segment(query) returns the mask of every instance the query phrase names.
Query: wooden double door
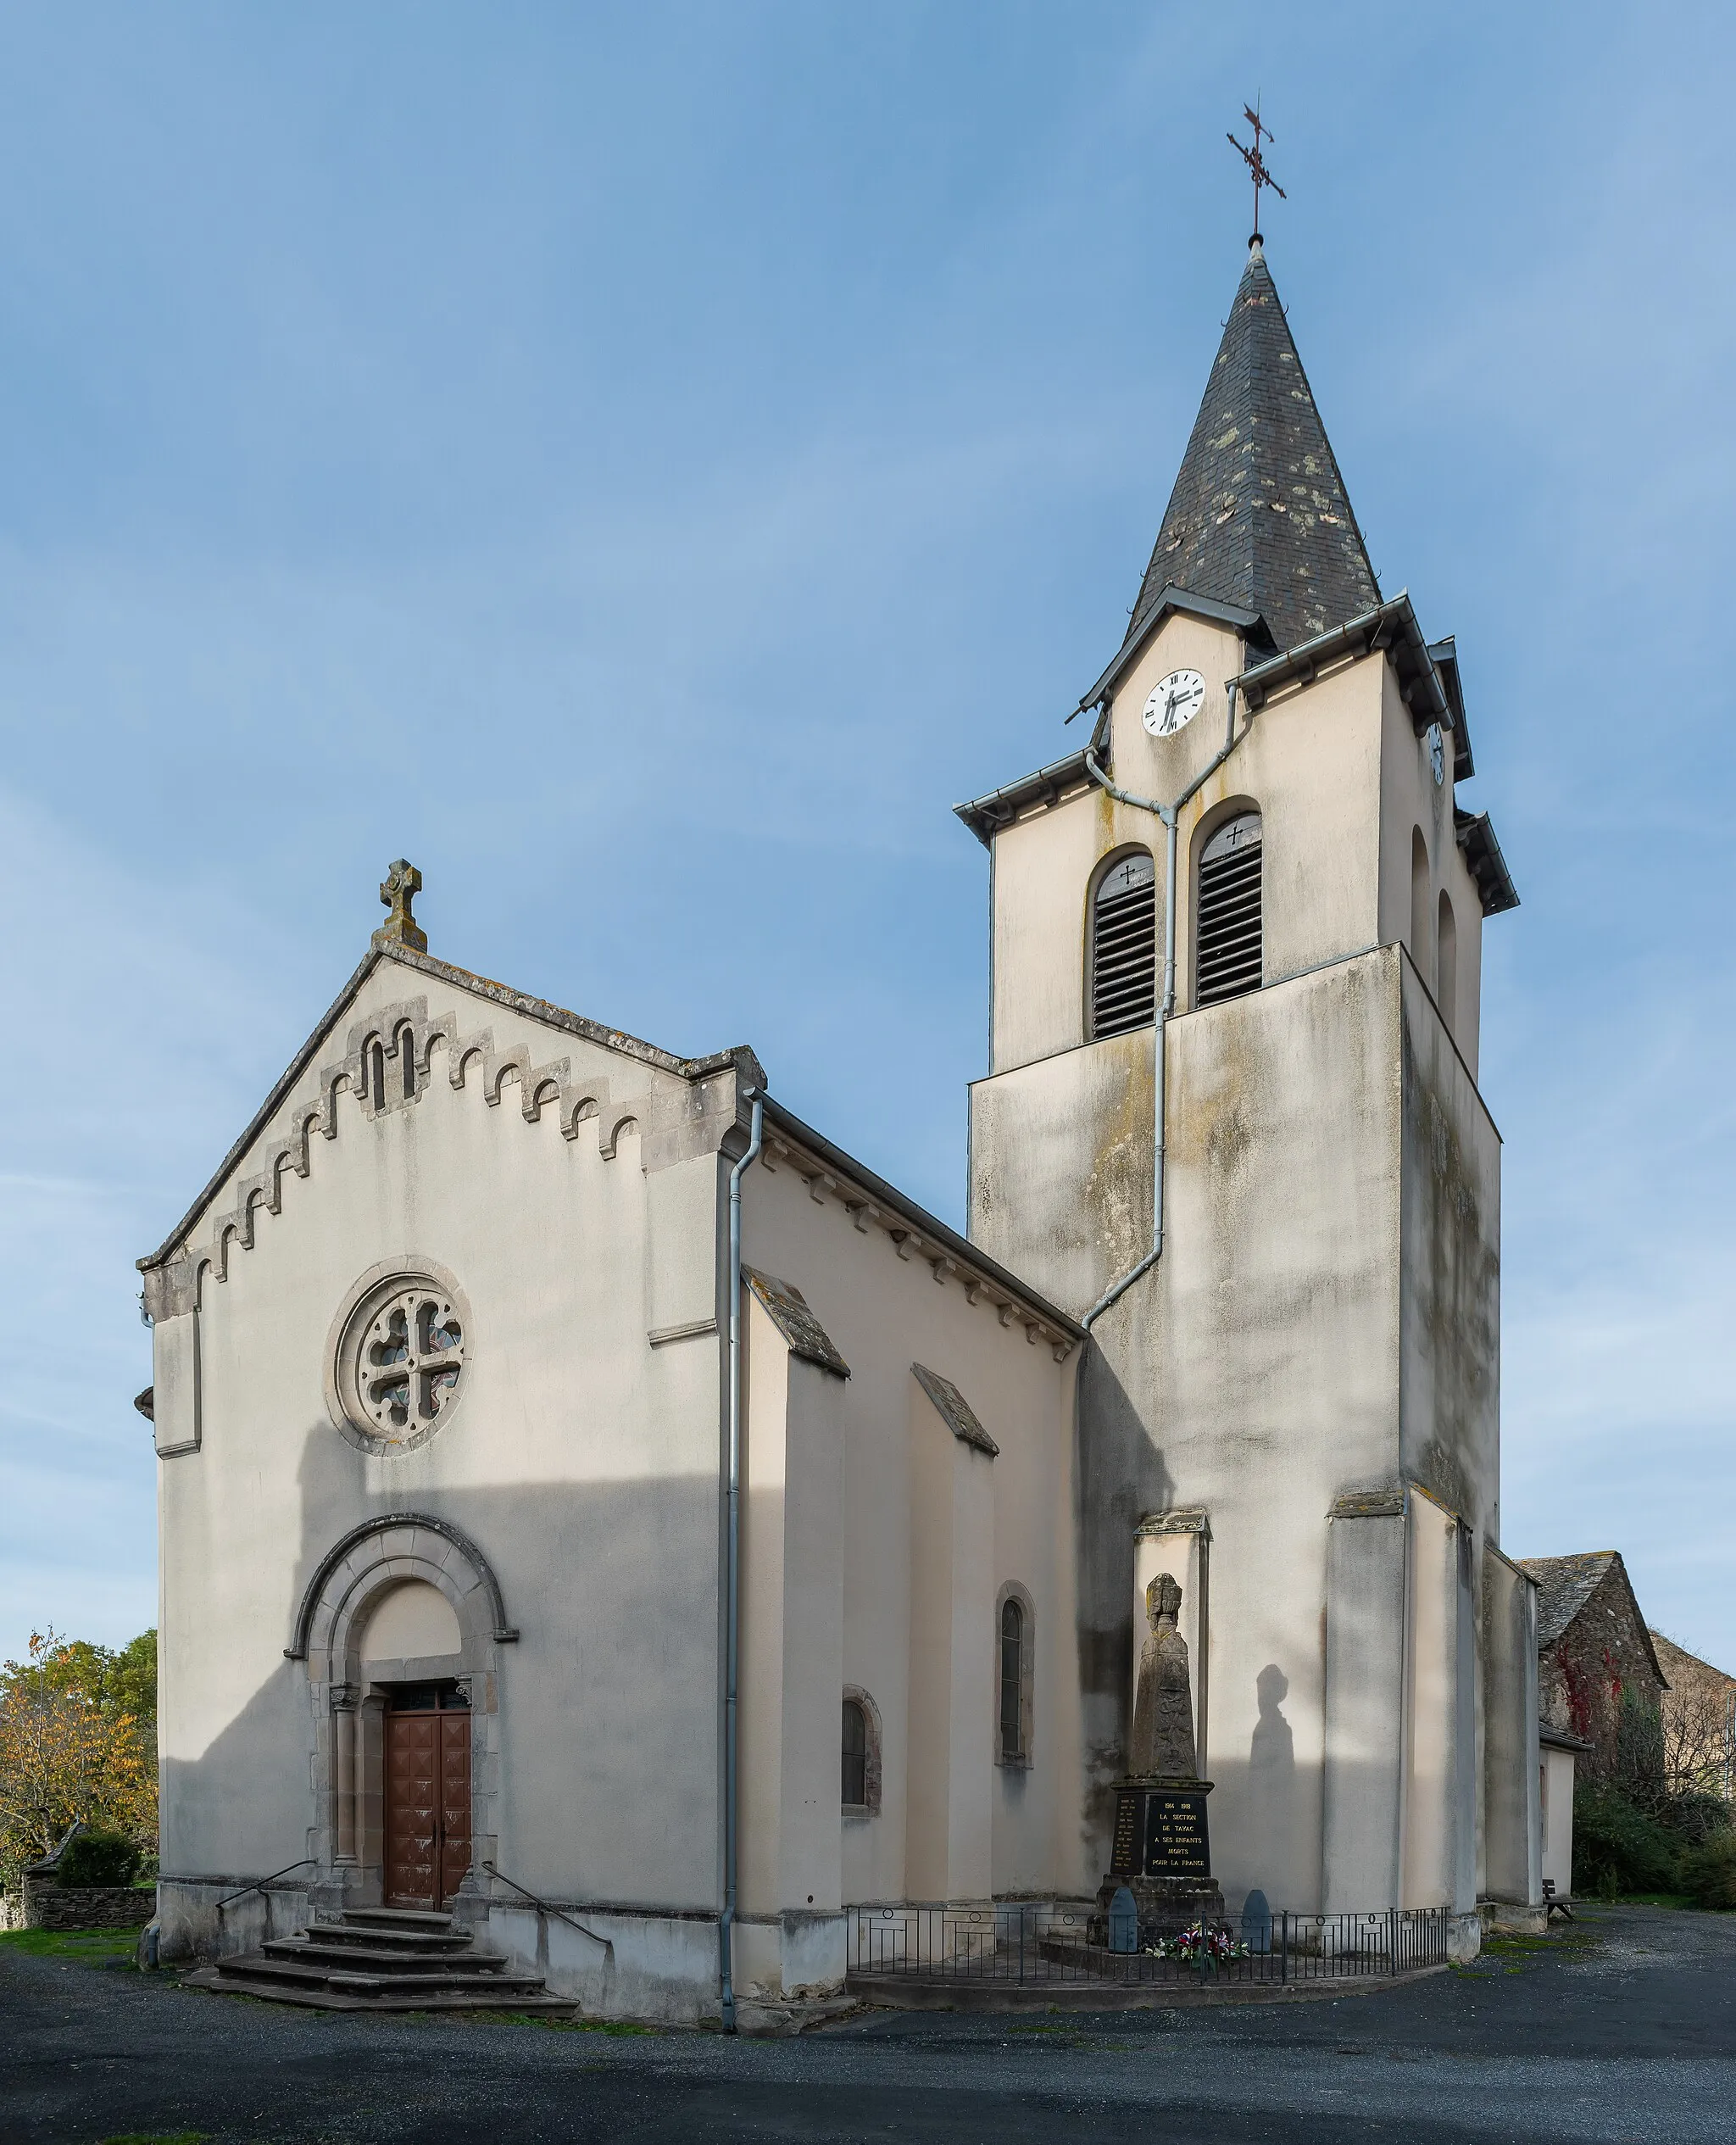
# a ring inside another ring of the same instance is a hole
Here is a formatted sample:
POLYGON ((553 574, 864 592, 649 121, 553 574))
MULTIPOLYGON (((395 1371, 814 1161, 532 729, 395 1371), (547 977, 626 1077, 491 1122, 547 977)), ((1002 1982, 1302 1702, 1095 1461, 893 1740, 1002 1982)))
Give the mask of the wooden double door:
POLYGON ((392 1693, 385 1716, 386 1904, 440 1909, 455 1895, 471 1864, 470 1719, 466 1699, 455 1685, 406 1687, 392 1693))

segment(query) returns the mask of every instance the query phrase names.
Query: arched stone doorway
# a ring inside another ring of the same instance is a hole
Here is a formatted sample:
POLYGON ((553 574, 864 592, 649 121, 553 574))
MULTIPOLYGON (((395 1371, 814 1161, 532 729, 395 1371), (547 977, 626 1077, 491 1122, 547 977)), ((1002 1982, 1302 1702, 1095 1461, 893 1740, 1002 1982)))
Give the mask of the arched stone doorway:
POLYGON ((314 1717, 315 1808, 312 1847, 319 1873, 314 1889, 319 1908, 381 1903, 393 1889, 431 1880, 429 1904, 449 1904, 454 1892, 486 1892, 476 1870, 494 1855, 499 1699, 498 1649, 519 1636, 507 1619, 498 1580, 479 1547, 449 1521, 398 1513, 354 1528, 328 1551, 303 1596, 287 1657, 305 1663, 314 1717), (468 1791, 468 1838, 459 1842, 459 1809, 425 1853, 406 1856, 403 1836, 403 1772, 433 1767, 417 1790, 437 1814, 441 1792, 468 1791), (396 1839, 388 1780, 394 1769, 400 1779, 396 1839))

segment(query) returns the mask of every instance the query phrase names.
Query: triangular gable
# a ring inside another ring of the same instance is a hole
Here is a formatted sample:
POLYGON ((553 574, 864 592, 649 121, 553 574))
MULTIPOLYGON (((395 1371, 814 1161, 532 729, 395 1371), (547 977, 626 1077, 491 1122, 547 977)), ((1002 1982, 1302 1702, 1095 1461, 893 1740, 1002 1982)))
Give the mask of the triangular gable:
MULTIPOLYGON (((743 1045, 694 1059, 683 1059, 628 1034, 380 935, 192 1204, 158 1250, 136 1262, 146 1275, 170 1263, 319 1059, 327 1052, 341 1024, 381 964, 387 962, 494 1004, 544 1026, 580 1037, 611 1052, 690 1081, 734 1066, 749 1085, 764 1086, 765 1074, 753 1052, 743 1045)), ((465 1041, 468 1054, 484 1053, 483 1078, 497 1091, 501 1079, 515 1074, 525 1090, 526 1115, 535 1117, 548 1088, 565 1111, 582 1109, 587 1097, 569 1098, 563 1090, 559 1067, 534 1067, 520 1051, 495 1052, 487 1034, 465 1041)), ((351 1037, 351 1047, 327 1069, 318 1102, 284 1144, 268 1173, 274 1181, 264 1190, 267 1204, 275 1209, 275 1177, 298 1147, 304 1148, 316 1119, 331 1117, 340 1086, 356 1086, 361 1075, 353 1060, 359 1039, 351 1037)), ((425 1017, 415 1045, 424 1061, 435 1039, 458 1040, 425 1017)), ((251 1210, 261 1187, 249 1187, 238 1222, 244 1243, 251 1240, 251 1210)), ((305 1155, 293 1166, 305 1175, 305 1155)), ((392 1007, 388 1013, 400 1017, 408 1008, 392 1007)))

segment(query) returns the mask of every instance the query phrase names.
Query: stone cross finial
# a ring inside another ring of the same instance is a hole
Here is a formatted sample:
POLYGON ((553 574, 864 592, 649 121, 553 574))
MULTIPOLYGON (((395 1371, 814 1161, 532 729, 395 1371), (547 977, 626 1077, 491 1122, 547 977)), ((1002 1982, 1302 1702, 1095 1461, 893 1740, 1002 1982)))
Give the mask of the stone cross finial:
POLYGON ((411 905, 415 894, 422 889, 423 878, 420 870, 402 858, 389 865, 387 878, 380 887, 380 900, 389 911, 388 921, 374 933, 376 944, 400 944, 419 952, 427 951, 427 936, 414 919, 411 905))

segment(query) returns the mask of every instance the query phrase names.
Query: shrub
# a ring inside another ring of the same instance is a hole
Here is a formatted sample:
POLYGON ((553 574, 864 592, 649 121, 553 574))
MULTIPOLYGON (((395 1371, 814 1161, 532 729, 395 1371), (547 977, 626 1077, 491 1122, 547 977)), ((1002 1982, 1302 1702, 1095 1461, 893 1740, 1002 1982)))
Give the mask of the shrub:
POLYGON ((1700 1847, 1690 1850, 1682 1858, 1681 1871, 1683 1885, 1700 1907, 1736 1910, 1736 1832, 1726 1829, 1700 1847))
POLYGON ((142 1857, 136 1843, 121 1834, 89 1830, 75 1836, 63 1850, 56 1870, 56 1880, 61 1886, 75 1887, 121 1886, 131 1884, 142 1857))
POLYGON ((1576 1895, 1614 1897, 1624 1892, 1659 1892, 1676 1890, 1678 1875, 1678 1843, 1664 1826, 1611 1786, 1587 1782, 1575 1794, 1572 1883, 1576 1895))
POLYGON ((1698 1848, 1710 1845, 1731 1832, 1733 1819, 1732 1806, 1718 1795, 1692 1789, 1672 1796, 1661 1814, 1663 1820, 1677 1836, 1684 1848, 1698 1848))

